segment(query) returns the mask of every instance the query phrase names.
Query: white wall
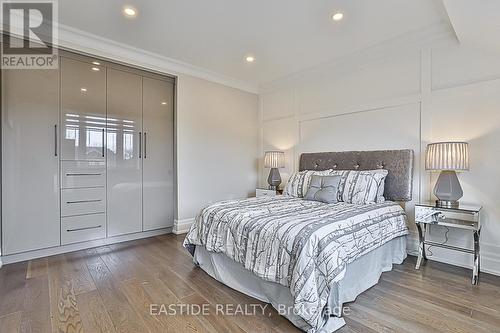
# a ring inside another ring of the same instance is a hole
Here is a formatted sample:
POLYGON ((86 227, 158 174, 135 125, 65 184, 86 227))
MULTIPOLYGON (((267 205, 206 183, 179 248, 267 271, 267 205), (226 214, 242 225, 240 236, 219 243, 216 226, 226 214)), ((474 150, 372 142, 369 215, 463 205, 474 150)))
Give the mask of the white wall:
MULTIPOLYGON (((500 167, 500 55, 458 44, 454 36, 444 33, 439 40, 422 41, 415 47, 397 47, 396 41, 376 47, 352 58, 321 66, 263 86, 260 95, 260 113, 261 157, 266 150, 277 149, 286 151, 287 167, 281 171, 284 181, 297 168, 300 152, 413 148, 417 158, 414 201, 406 206, 411 219, 414 213, 413 203, 430 199, 436 175, 430 175, 423 167, 423 157, 427 143, 443 140, 464 140, 470 142, 471 160, 471 172, 459 174, 465 194, 462 202, 484 205, 482 238, 482 270, 500 274, 500 178, 497 174, 500 167)), ((433 248, 433 259, 471 267, 472 259, 469 255, 433 248)), ((451 231, 449 244, 471 246, 471 235, 451 231)), ((409 252, 416 251, 416 234, 412 223, 409 252)), ((268 170, 260 165, 259 183, 265 186, 268 170)), ((443 241, 443 231, 435 227, 431 235, 436 241, 443 241)))
POLYGON ((177 218, 173 232, 183 232, 203 207, 209 203, 226 199, 246 197, 254 193, 258 181, 257 177, 258 167, 257 163, 258 153, 258 99, 257 95, 186 75, 180 75, 178 79, 177 94, 177 173, 178 179, 177 218))

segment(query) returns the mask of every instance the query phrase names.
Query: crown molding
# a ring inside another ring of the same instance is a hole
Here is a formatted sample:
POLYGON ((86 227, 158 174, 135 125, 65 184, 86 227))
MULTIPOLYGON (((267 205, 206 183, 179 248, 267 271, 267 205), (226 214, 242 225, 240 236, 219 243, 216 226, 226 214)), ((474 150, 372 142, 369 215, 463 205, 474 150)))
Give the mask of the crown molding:
POLYGON ((196 66, 151 52, 147 51, 122 43, 64 25, 59 24, 59 35, 56 45, 65 49, 72 50, 120 62, 171 75, 185 74, 255 94, 258 93, 258 85, 236 79, 196 66))
POLYGON ((450 23, 445 21, 441 21, 421 29, 409 32, 356 51, 347 55, 331 59, 325 63, 315 65, 297 72, 291 74, 259 85, 259 94, 263 94, 268 93, 285 86, 291 86, 304 75, 316 72, 323 73, 326 68, 338 68, 341 72, 349 71, 352 66, 357 67, 362 63, 370 62, 380 60, 385 58, 389 55, 395 55, 411 51, 419 50, 425 46, 452 40, 458 42, 450 23))

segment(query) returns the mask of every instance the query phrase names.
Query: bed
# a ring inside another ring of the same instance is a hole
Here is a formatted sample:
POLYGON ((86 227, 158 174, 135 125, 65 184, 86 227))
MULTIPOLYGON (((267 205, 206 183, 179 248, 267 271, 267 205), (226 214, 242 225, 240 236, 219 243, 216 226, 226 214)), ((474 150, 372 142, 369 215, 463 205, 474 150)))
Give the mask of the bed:
POLYGON ((382 272, 391 270, 394 263, 399 264, 406 258, 406 214, 399 203, 412 200, 413 150, 389 150, 384 151, 311 153, 301 154, 299 170, 369 170, 384 169, 388 171, 385 181, 385 202, 366 205, 358 205, 342 202, 330 204, 286 196, 252 198, 219 202, 203 208, 185 239, 184 245, 193 255, 195 263, 212 277, 234 289, 260 300, 269 303, 297 327, 308 332, 333 332, 345 324, 342 314, 342 304, 353 301, 361 293, 376 284, 382 272))

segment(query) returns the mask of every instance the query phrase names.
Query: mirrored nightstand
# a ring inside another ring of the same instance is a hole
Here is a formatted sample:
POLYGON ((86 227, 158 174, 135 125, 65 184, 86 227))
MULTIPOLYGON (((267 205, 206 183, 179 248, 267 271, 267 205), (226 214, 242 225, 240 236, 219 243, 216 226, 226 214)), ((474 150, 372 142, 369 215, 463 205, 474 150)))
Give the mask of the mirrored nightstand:
POLYGON ((277 191, 275 190, 264 188, 257 188, 256 191, 256 197, 269 196, 275 196, 277 195, 277 191))
POLYGON ((419 253, 415 269, 419 269, 423 259, 427 261, 425 245, 428 245, 467 253, 474 254, 472 284, 477 284, 480 271, 480 245, 479 241, 481 228, 480 214, 482 207, 470 205, 461 205, 455 208, 449 208, 437 207, 432 203, 423 203, 415 205, 415 220, 419 235, 419 253), (474 249, 470 249, 434 242, 426 239, 427 231, 431 225, 435 225, 468 230, 473 233, 474 249))

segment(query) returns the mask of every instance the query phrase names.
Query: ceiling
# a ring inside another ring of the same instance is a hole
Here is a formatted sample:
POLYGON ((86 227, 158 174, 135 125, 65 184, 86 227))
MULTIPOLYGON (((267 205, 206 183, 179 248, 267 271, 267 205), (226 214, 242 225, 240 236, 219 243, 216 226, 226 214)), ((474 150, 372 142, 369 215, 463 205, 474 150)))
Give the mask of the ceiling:
POLYGON ((449 19, 441 1, 433 0, 254 0, 248 1, 222 0, 73 0, 59 2, 59 17, 62 24, 219 73, 248 83, 262 84, 380 43, 390 39, 449 19), (133 19, 122 16, 123 5, 131 5, 139 11, 137 17, 133 19), (337 11, 344 12, 344 20, 337 22, 331 21, 331 14, 337 11), (248 54, 255 56, 255 62, 250 64, 244 61, 248 54))
POLYGON ((447 13, 458 38, 461 43, 487 49, 498 52, 500 51, 500 1, 496 0, 481 0, 479 5, 476 1, 464 0, 443 0, 447 13))

